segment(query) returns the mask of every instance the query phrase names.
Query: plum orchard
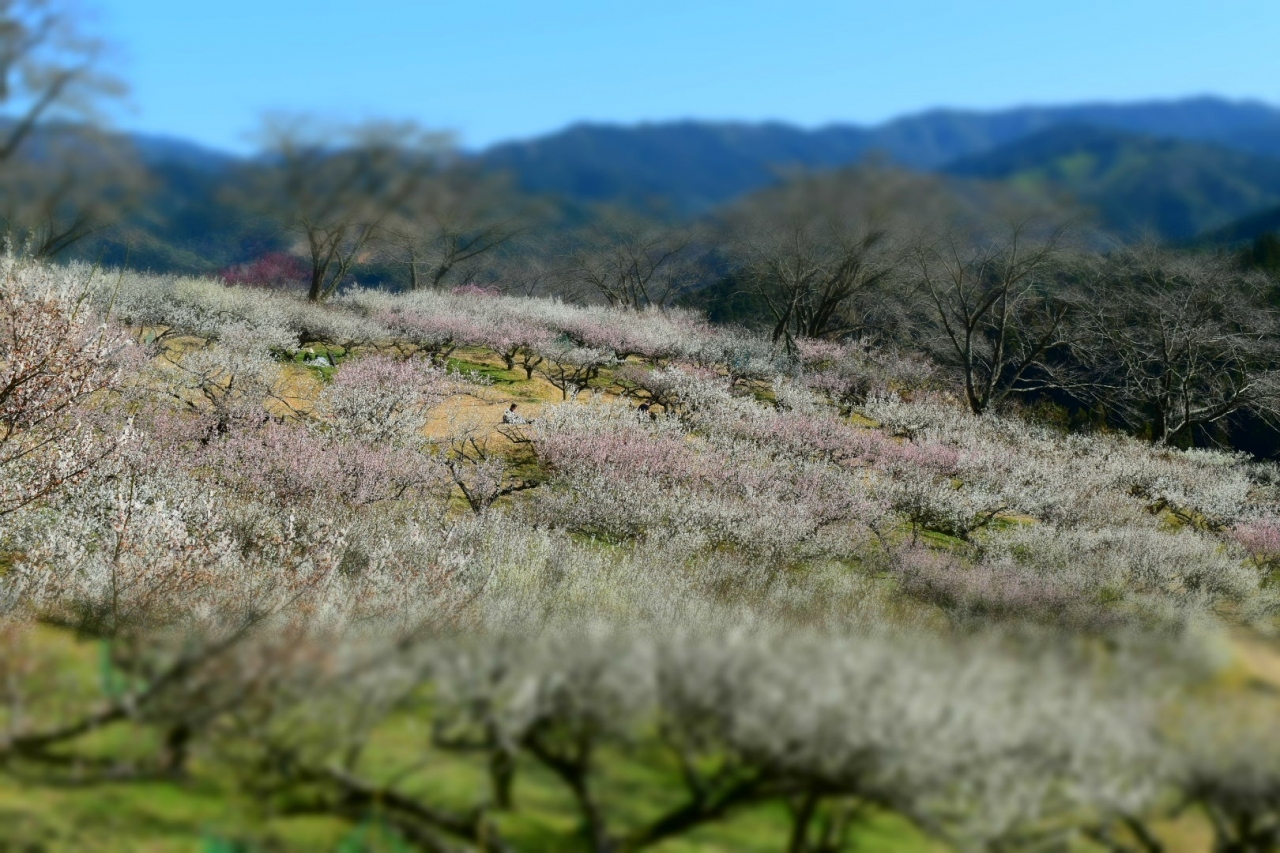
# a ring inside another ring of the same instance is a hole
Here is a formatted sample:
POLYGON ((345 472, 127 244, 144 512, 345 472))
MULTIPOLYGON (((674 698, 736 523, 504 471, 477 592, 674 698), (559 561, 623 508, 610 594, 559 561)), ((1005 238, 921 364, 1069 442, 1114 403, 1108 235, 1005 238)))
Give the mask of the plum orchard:
POLYGON ((116 780, 215 774, 276 814, 321 814, 358 824, 374 812, 406 844, 426 850, 511 850, 530 846, 518 829, 533 785, 557 785, 576 814, 570 844, 598 851, 641 850, 759 810, 787 817, 772 845, 793 851, 841 850, 857 841, 864 819, 887 813, 956 848, 1041 849, 1087 839, 1100 850, 1160 850, 1159 823, 1172 809, 1205 814, 1219 850, 1274 850, 1280 830, 1280 764, 1266 695, 1224 688, 1213 677, 1227 624, 1274 625, 1280 471, 1236 455, 1157 448, 1117 436, 1055 434, 1012 418, 976 417, 932 390, 929 365, 892 353, 798 338, 788 353, 740 331, 712 328, 691 314, 610 310, 472 293, 348 294, 327 305, 210 282, 5 262, 0 297, 0 471, 2 757, 8 766, 116 780), (487 429, 437 416, 456 398, 496 393, 478 377, 445 370, 452 351, 484 348, 518 377, 544 376, 562 392, 504 451, 487 429), (282 364, 306 343, 352 352, 304 410, 272 418, 282 364), (39 641, 45 622, 103 642, 110 676, 100 685, 66 677, 66 662, 39 641), (465 807, 428 784, 440 753, 457 753, 482 771, 465 807), (639 755, 666 769, 644 810, 617 768, 639 755), (387 762, 376 757, 384 732, 414 722, 428 735, 387 762), (86 749, 85 740, 118 726, 136 733, 121 755, 86 749), (514 470, 522 447, 536 455, 537 477, 514 470), (576 373, 582 351, 594 352, 598 370, 576 373), (640 416, 626 397, 651 402, 654 417, 640 416))

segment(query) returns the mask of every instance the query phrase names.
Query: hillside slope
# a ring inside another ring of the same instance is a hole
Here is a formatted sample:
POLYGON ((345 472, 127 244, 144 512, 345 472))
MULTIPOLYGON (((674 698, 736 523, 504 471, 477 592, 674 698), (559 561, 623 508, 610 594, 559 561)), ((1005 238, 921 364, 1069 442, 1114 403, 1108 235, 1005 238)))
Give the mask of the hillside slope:
POLYGON ((992 151, 959 159, 943 169, 951 175, 1009 182, 1026 191, 1074 197, 1094 209, 1101 225, 1123 236, 1134 237, 1147 233, 1170 239, 1186 239, 1250 213, 1280 202, 1280 159, 1258 156, 1202 143, 1166 139, 1072 124, 1051 129, 992 151))

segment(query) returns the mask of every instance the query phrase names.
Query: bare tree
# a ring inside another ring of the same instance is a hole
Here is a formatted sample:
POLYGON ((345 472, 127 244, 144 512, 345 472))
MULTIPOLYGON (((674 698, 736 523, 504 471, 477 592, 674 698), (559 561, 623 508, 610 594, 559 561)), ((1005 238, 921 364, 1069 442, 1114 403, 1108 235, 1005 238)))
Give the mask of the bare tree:
POLYGON ((1025 226, 1014 226, 1005 238, 962 239, 954 233, 932 244, 918 247, 913 256, 914 275, 925 306, 927 336, 935 357, 955 368, 962 378, 966 401, 973 413, 980 414, 1012 394, 1071 384, 1049 360, 1064 344, 1069 302, 1056 297, 1049 285, 1054 282, 1055 264, 1061 253, 1062 235, 1059 231, 1040 241, 1031 237, 1025 226))
POLYGON ((19 248, 36 257, 53 256, 114 222, 140 185, 142 173, 127 146, 94 131, 99 101, 124 93, 121 82, 101 69, 106 50, 104 42, 83 33, 75 5, 57 0, 0 0, 0 107, 8 113, 0 126, 0 216, 10 236, 23 243, 19 248))
POLYGON ((503 184, 468 168, 456 167, 441 171, 426 183, 413 202, 387 226, 387 242, 392 251, 393 260, 408 270, 410 290, 439 289, 451 280, 469 281, 480 261, 510 243, 524 228, 523 216, 503 184))
POLYGON ((594 296, 603 297, 610 305, 636 309, 669 307, 695 284, 694 268, 688 257, 693 237, 688 231, 635 221, 615 221, 600 225, 590 234, 585 245, 572 254, 569 275, 579 288, 594 296))
POLYGON ((1236 412, 1249 411, 1272 423, 1280 419, 1280 343, 1276 342, 1277 315, 1265 302, 1265 279, 1239 271, 1228 259, 1193 256, 1143 247, 1118 253, 1096 265, 1086 298, 1081 301, 1084 333, 1077 355, 1091 369, 1094 391, 1134 428, 1148 431, 1153 443, 1167 443, 1189 437, 1195 430, 1222 422, 1236 412))
POLYGON ((559 277, 559 262, 546 256, 533 245, 537 237, 526 232, 508 243, 490 262, 487 272, 492 277, 485 285, 509 295, 530 297, 547 295, 556 292, 556 284, 559 277))
POLYGON ((857 325, 852 309, 855 298, 870 291, 894 272, 897 262, 886 230, 831 216, 811 217, 795 216, 782 223, 759 223, 749 232, 738 252, 744 267, 744 278, 766 304, 773 322, 772 338, 793 350, 796 337, 823 338, 843 335, 854 331, 857 325))
POLYGON ((386 232, 386 224, 416 195, 447 151, 446 138, 407 126, 379 124, 324 128, 301 122, 269 122, 265 132, 269 164, 260 171, 254 190, 284 227, 304 239, 311 267, 308 300, 315 302, 326 300, 345 282, 352 271, 386 232))
POLYGON ((131 207, 146 184, 146 177, 129 144, 88 127, 60 127, 42 132, 38 151, 17 153, 7 168, 0 170, 0 218, 19 252, 38 259, 57 255, 116 224, 123 213, 131 207))
POLYGON ((15 112, 0 134, 0 162, 10 160, 44 121, 53 117, 78 119, 93 118, 93 104, 103 96, 121 94, 121 82, 99 70, 105 49, 104 42, 81 33, 73 8, 57 0, 0 0, 0 102, 15 112))
POLYGON ((729 313, 770 328, 776 341, 788 342, 788 334, 833 338, 861 335, 910 341, 920 316, 911 305, 919 296, 911 292, 902 270, 908 263, 914 235, 939 235, 953 231, 979 235, 1010 221, 1062 219, 1070 213, 1007 188, 982 187, 943 177, 907 172, 873 158, 855 167, 832 172, 794 173, 776 186, 753 195, 724 212, 722 240, 737 268, 720 286, 735 291, 725 306, 729 313))

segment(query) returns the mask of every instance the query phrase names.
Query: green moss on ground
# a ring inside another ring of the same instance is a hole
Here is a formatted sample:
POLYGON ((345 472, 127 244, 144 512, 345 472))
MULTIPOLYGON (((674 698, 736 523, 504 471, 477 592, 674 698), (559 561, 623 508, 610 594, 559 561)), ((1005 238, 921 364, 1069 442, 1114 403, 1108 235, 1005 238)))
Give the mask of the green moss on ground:
MULTIPOLYGON (((317 816, 287 816, 288 801, 263 802, 238 792, 233 780, 207 761, 193 760, 187 779, 175 780, 105 778, 99 783, 89 769, 92 758, 117 758, 119 770, 142 770, 154 762, 159 746, 154 734, 129 722, 112 725, 76 743, 66 755, 84 757, 83 763, 56 767, 14 762, 0 770, 0 849, 55 851, 217 851, 403 850, 373 812, 356 821, 317 816)), ((446 808, 465 809, 488 797, 483 756, 447 752, 432 747, 426 715, 406 712, 391 718, 373 736, 358 772, 370 778, 402 777, 397 788, 446 808), (403 774, 409 764, 419 769, 403 774)), ((586 851, 570 792, 545 769, 526 760, 518 766, 512 812, 494 812, 494 823, 515 850, 586 851)), ((599 798, 621 826, 636 826, 679 803, 679 768, 654 742, 604 752, 599 798)), ((751 809, 654 848, 665 853, 770 852, 784 848, 789 825, 786 810, 775 804, 751 809)), ((75 681, 74 695, 101 688, 100 642, 43 626, 37 631, 61 677, 75 681)), ((935 851, 944 849, 896 815, 872 811, 854 831, 855 850, 935 851)))

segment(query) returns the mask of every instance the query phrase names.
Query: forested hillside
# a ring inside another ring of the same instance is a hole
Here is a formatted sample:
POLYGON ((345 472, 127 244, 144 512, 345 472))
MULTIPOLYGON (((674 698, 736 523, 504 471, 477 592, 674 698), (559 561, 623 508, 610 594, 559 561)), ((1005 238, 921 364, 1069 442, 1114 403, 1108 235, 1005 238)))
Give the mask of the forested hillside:
POLYGON ((997 149, 959 159, 943 167, 947 174, 1012 184, 1019 189, 1077 201, 1092 211, 1096 222, 1110 233, 1130 239, 1148 236, 1182 241, 1223 226, 1243 216, 1269 207, 1280 201, 1280 160, 1199 143, 1165 139, 1075 125, 1052 128, 997 149))

